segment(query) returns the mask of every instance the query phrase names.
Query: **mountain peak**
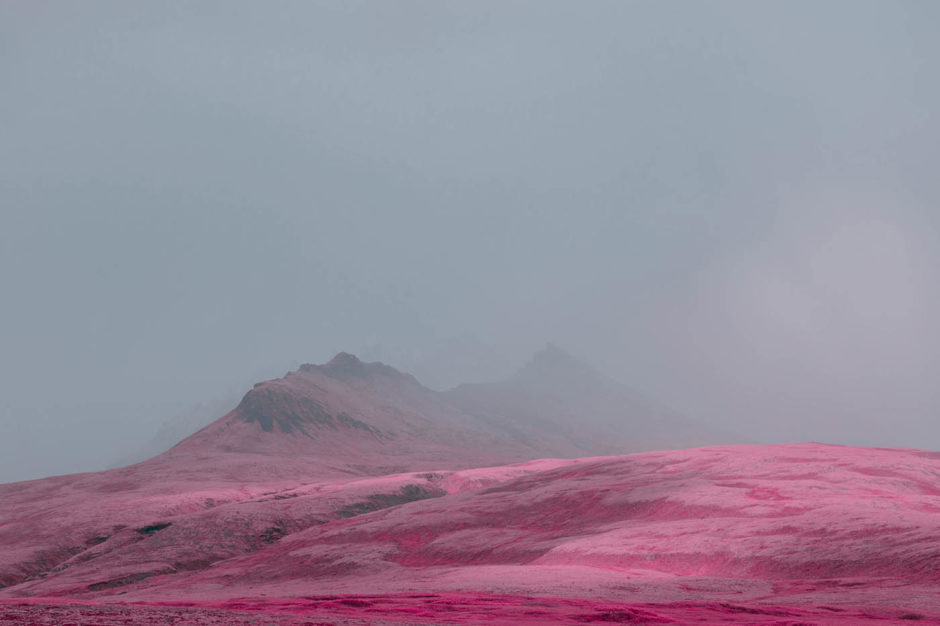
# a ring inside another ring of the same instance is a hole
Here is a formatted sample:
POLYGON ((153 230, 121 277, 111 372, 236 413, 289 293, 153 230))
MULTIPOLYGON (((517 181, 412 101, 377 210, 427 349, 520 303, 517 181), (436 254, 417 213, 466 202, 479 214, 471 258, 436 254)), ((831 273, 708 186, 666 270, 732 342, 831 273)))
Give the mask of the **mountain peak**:
POLYGON ((345 352, 339 352, 327 363, 321 367, 322 372, 331 377, 340 379, 359 378, 367 378, 369 367, 353 354, 345 352))
POLYGON ((298 371, 308 373, 319 373, 334 379, 343 381, 362 380, 371 380, 374 375, 380 375, 392 378, 398 378, 416 382, 413 377, 381 362, 364 362, 354 355, 346 352, 339 352, 328 362, 322 365, 310 364, 302 364, 298 371))
POLYGON ((565 363, 582 363, 569 353, 555 344, 548 342, 545 347, 534 354, 531 361, 535 362, 540 361, 544 362, 565 363))
POLYGON ((576 376, 581 377, 587 376, 592 377, 601 376, 591 366, 573 356, 566 351, 552 343, 547 343, 545 347, 534 354, 526 365, 516 373, 516 378, 531 379, 537 379, 576 376))

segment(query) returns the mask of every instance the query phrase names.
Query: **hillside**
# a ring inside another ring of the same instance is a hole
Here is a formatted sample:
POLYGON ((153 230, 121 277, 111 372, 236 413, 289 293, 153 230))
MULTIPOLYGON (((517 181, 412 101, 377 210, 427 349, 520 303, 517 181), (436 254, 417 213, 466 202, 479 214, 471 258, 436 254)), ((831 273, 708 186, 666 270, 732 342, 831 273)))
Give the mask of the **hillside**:
POLYGON ((410 607, 429 620, 447 619, 446 604, 463 604, 468 615, 488 613, 491 619, 535 619, 521 615, 520 598, 535 598, 552 620, 577 622, 576 615, 598 617, 613 610, 669 621, 719 623, 747 618, 756 623, 782 617, 818 623, 854 623, 878 619, 940 619, 940 454, 904 449, 875 449, 809 444, 777 446, 734 446, 592 458, 545 460, 500 467, 403 475, 319 484, 171 516, 149 527, 122 530, 37 579, 3 590, 6 597, 44 596, 237 608, 334 617, 395 616, 410 607), (221 520, 254 526, 257 545, 226 545, 221 520), (219 549, 213 565, 198 560, 219 549))
MULTIPOLYGON (((438 492, 427 480, 400 479, 401 485, 393 488, 366 482, 325 503, 319 496, 293 502, 286 512, 281 498, 260 506, 258 500, 297 496, 299 489, 336 491, 371 477, 499 465, 543 457, 573 457, 630 450, 635 442, 598 431, 590 435, 576 424, 567 429, 553 427, 551 423, 507 417, 498 420, 462 409, 451 394, 428 390, 412 377, 382 363, 365 363, 343 352, 324 365, 305 365, 281 378, 256 384, 232 411, 155 458, 120 469, 0 485, 0 585, 10 586, 37 578, 47 579, 62 570, 85 571, 99 554, 115 549, 133 563, 142 558, 137 529, 152 527, 177 516, 198 515, 198 521, 178 522, 164 537, 178 535, 199 548, 185 550, 186 558, 167 556, 163 570, 194 569, 263 545, 265 539, 329 521, 356 498, 387 495, 389 504, 438 492), (399 496, 398 489, 408 483, 411 495, 399 496), (311 505, 300 512, 299 501, 311 505)), ((568 409, 586 415, 591 411, 584 396, 585 410, 569 404, 568 409)), ((528 401, 536 408, 540 395, 530 394, 528 401)), ((546 387, 556 387, 554 381, 545 380, 546 387)))
POLYGON ((811 623, 856 623, 867 620, 940 618, 940 453, 904 449, 860 448, 815 444, 721 446, 600 456, 655 444, 667 448, 722 435, 669 412, 556 349, 548 348, 510 380, 435 392, 389 366, 341 354, 325 365, 305 365, 281 378, 256 384, 232 411, 152 460, 113 470, 0 485, 0 598, 0 624, 28 620, 53 606, 67 619, 121 624, 112 603, 133 601, 140 619, 173 620, 181 605, 198 607, 204 623, 239 623, 238 611, 261 612, 286 624, 310 615, 329 620, 582 622, 591 621, 689 622, 772 621, 781 617, 811 623))

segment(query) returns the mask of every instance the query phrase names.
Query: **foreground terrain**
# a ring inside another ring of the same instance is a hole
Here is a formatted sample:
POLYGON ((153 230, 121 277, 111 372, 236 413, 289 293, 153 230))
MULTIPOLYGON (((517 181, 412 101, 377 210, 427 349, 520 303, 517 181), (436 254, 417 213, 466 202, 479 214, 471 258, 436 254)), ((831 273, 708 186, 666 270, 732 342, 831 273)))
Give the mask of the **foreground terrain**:
POLYGON ((126 468, 0 486, 0 623, 98 624, 381 623, 796 623, 940 622, 940 453, 906 449, 862 448, 815 444, 725 446, 517 462, 534 452, 595 446, 588 434, 533 424, 518 407, 550 403, 544 395, 503 388, 454 403, 386 366, 363 364, 348 356, 255 387, 237 409, 158 458, 126 468), (514 437, 498 435, 497 412, 513 420, 514 437))
POLYGON ((0 620, 24 619, 54 610, 78 623, 119 623, 130 614, 136 622, 241 623, 260 612, 273 623, 441 622, 514 621, 684 623, 852 623, 887 620, 940 621, 940 454, 919 451, 802 444, 782 446, 738 446, 579 459, 553 459, 491 468, 430 472, 323 483, 164 518, 162 529, 131 528, 120 542, 111 537, 36 578, 5 588, 0 620), (255 534, 275 513, 283 519, 303 518, 315 509, 327 520, 282 535, 238 545, 238 533, 255 534), (183 558, 205 559, 195 566, 183 558))
POLYGON ((842 607, 830 606, 808 607, 745 606, 728 603, 687 602, 648 604, 605 602, 566 598, 464 594, 405 594, 390 596, 330 596, 283 600, 175 605, 75 603, 48 601, 0 601, 0 623, 61 625, 66 623, 111 626, 129 624, 192 624, 214 626, 264 623, 279 626, 304 626, 334 624, 387 624, 446 623, 450 624, 501 623, 539 624, 552 623, 586 624, 595 623, 682 624, 803 624, 916 623, 935 622, 937 618, 918 613, 867 607, 842 607))

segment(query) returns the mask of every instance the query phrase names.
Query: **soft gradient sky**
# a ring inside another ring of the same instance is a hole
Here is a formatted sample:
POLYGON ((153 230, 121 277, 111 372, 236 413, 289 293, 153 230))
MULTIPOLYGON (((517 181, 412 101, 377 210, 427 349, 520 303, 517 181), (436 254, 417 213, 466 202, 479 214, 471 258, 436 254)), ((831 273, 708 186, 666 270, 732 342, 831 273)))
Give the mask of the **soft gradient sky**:
POLYGON ((168 418, 296 366, 346 349, 410 370, 432 387, 503 376, 549 340, 622 380, 689 414, 764 441, 807 440, 939 448, 940 282, 940 80, 940 4, 934 1, 630 2, 475 1, 321 2, 45 2, 6 0, 0 11, 0 481, 104 467, 151 437, 168 418))

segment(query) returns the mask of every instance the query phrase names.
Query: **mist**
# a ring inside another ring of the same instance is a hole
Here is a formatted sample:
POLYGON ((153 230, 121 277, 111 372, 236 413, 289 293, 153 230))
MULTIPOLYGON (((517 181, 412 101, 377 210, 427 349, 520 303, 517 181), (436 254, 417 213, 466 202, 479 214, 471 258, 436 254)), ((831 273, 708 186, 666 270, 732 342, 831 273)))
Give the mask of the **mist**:
POLYGON ((3 2, 0 11, 0 482, 104 468, 150 440, 169 419, 308 362, 324 362, 341 350, 390 363, 435 389, 507 376, 549 341, 690 417, 769 443, 803 441, 938 449, 940 276, 939 94, 936 2, 433 2, 3 2))

